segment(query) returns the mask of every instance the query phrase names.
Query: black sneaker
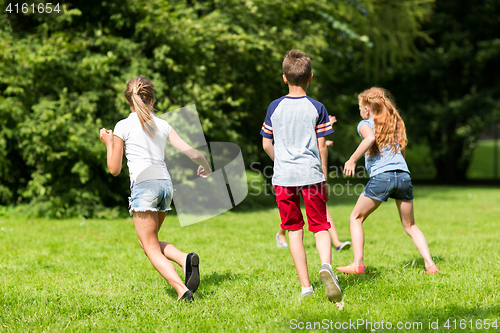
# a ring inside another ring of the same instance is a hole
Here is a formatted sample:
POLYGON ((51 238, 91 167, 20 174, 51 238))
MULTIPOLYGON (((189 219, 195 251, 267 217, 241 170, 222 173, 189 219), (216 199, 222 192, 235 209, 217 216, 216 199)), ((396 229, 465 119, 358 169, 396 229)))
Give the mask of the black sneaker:
POLYGON ((197 289, 200 283, 199 264, 199 256, 195 253, 188 253, 186 260, 186 265, 185 284, 189 290, 190 290, 194 293, 197 289))
POLYGON ((193 294, 191 290, 187 290, 178 300, 179 301, 184 301, 193 302, 194 300, 193 294))

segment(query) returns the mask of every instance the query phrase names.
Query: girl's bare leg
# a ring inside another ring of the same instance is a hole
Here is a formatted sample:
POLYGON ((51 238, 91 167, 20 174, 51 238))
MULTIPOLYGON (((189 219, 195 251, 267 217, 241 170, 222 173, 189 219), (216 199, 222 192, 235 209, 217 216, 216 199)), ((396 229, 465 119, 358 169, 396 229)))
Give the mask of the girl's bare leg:
POLYGON ((341 245, 341 243, 338 237, 334 223, 333 217, 332 216, 327 207, 326 211, 327 213, 327 221, 330 223, 331 227, 328 231, 332 240, 334 246, 337 247, 341 245))
POLYGON ((363 231, 362 224, 367 217, 374 211, 379 207, 382 202, 367 197, 363 194, 361 194, 350 216, 350 223, 351 239, 354 256, 354 266, 364 266, 364 235, 363 231))
MULTIPOLYGON (((165 256, 168 259, 172 260, 182 267, 184 273, 185 275, 185 266, 186 262, 187 254, 177 249, 173 244, 166 242, 160 241, 160 247, 161 251, 165 256)), ((156 232, 157 236, 166 216, 167 212, 158 212, 158 229, 156 232)), ((139 238, 139 243, 143 249, 143 246, 139 238)))
POLYGON ((428 269, 432 266, 435 265, 431 257, 428 245, 425 237, 421 230, 416 226, 414 216, 413 200, 408 201, 396 200, 396 204, 400 215, 401 222, 405 231, 412 239, 419 252, 424 260, 426 269, 428 269))
POLYGON ((135 228, 141 245, 145 253, 154 267, 167 281, 177 292, 179 299, 188 289, 184 284, 177 273, 173 265, 164 255, 161 250, 158 238, 158 232, 160 225, 158 212, 146 211, 148 212, 134 212, 133 217, 135 228))

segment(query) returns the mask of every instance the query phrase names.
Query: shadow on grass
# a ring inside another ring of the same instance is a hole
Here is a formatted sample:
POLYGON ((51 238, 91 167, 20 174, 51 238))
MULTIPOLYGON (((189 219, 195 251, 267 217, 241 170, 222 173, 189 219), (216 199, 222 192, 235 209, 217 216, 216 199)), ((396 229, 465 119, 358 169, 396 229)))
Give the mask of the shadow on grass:
MULTIPOLYGON (((195 298, 202 299, 206 297, 214 294, 213 287, 218 286, 228 280, 231 280, 237 278, 237 274, 234 274, 230 272, 220 273, 214 272, 207 276, 201 275, 200 285, 198 289, 195 294, 195 298)), ((173 299, 177 299, 177 292, 168 284, 165 288, 167 295, 173 299)))
POLYGON ((208 276, 204 277, 205 276, 201 276, 201 283, 205 286, 209 285, 212 286, 218 286, 227 280, 229 280, 237 278, 237 274, 234 274, 230 272, 218 273, 219 272, 214 272, 208 276))
POLYGON ((170 299, 171 298, 173 300, 177 300, 178 296, 177 292, 171 286, 167 284, 164 288, 166 293, 170 299))
MULTIPOLYGON (((424 268, 425 270, 425 263, 423 258, 421 257, 416 257, 408 261, 404 261, 402 264, 403 268, 407 269, 424 268)), ((432 259, 436 264, 440 262, 445 260, 445 258, 441 256, 432 256, 432 259)))
POLYGON ((234 279, 239 276, 230 272, 226 272, 221 274, 214 271, 213 273, 206 277, 201 277, 200 287, 196 294, 196 298, 202 299, 212 297, 216 292, 216 288, 212 288, 223 284, 225 281, 234 279))

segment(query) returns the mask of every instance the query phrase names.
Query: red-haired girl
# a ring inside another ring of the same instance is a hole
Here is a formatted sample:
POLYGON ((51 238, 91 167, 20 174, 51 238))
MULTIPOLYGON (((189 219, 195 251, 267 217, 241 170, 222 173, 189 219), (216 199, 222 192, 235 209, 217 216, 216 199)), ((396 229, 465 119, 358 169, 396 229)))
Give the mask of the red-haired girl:
POLYGON ((107 150, 107 165, 111 174, 116 176, 121 172, 123 152, 125 148, 131 183, 131 195, 129 199, 129 211, 133 216, 134 223, 140 245, 154 267, 178 293, 178 300, 193 300, 193 293, 198 288, 200 281, 198 265, 200 260, 196 253, 185 253, 177 249, 173 244, 159 241, 158 234, 171 203, 173 194, 173 187, 165 161, 165 144, 167 139, 177 149, 199 164, 198 175, 205 178, 209 176, 211 172, 210 166, 202 154, 188 145, 166 121, 155 116, 153 105, 154 101, 154 85, 144 77, 137 77, 128 82, 125 95, 131 109, 130 115, 117 123, 113 131, 104 129, 100 129, 100 140, 106 144, 107 150), (185 275, 185 282, 182 281, 169 259, 177 263, 183 268, 185 275))
POLYGON ((403 227, 414 243, 424 260, 427 273, 438 273, 439 271, 433 261, 424 235, 415 224, 413 202, 413 190, 409 171, 404 156, 404 151, 407 141, 405 126, 388 91, 374 86, 358 95, 360 114, 363 119, 358 126, 358 132, 363 140, 351 157, 345 164, 344 173, 348 176, 354 175, 356 163, 366 152, 365 159, 366 168, 370 175, 370 179, 358 200, 350 216, 350 225, 354 262, 348 266, 336 267, 338 271, 346 273, 365 273, 365 267, 363 255, 364 239, 362 224, 366 218, 390 197, 395 199, 403 227))

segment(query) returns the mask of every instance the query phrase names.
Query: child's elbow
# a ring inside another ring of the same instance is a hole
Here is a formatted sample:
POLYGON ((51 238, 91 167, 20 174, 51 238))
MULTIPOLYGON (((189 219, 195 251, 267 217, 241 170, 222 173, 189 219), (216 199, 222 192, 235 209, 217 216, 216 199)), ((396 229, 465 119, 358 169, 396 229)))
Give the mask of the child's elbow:
POLYGON ((328 148, 324 141, 320 142, 318 140, 318 148, 321 154, 322 153, 327 152, 328 150, 328 148))
POLYGON ((109 168, 110 173, 115 177, 119 175, 121 171, 121 168, 109 168))
POLYGON ((374 135, 373 136, 369 136, 366 138, 368 142, 372 144, 374 143, 376 139, 374 135))
POLYGON ((270 146, 265 146, 263 147, 265 152, 267 153, 265 154, 271 155, 273 153, 273 149, 272 145, 270 146))
POLYGON ((203 156, 199 151, 198 151, 194 149, 191 149, 188 153, 188 157, 192 160, 198 160, 204 157, 203 156))

